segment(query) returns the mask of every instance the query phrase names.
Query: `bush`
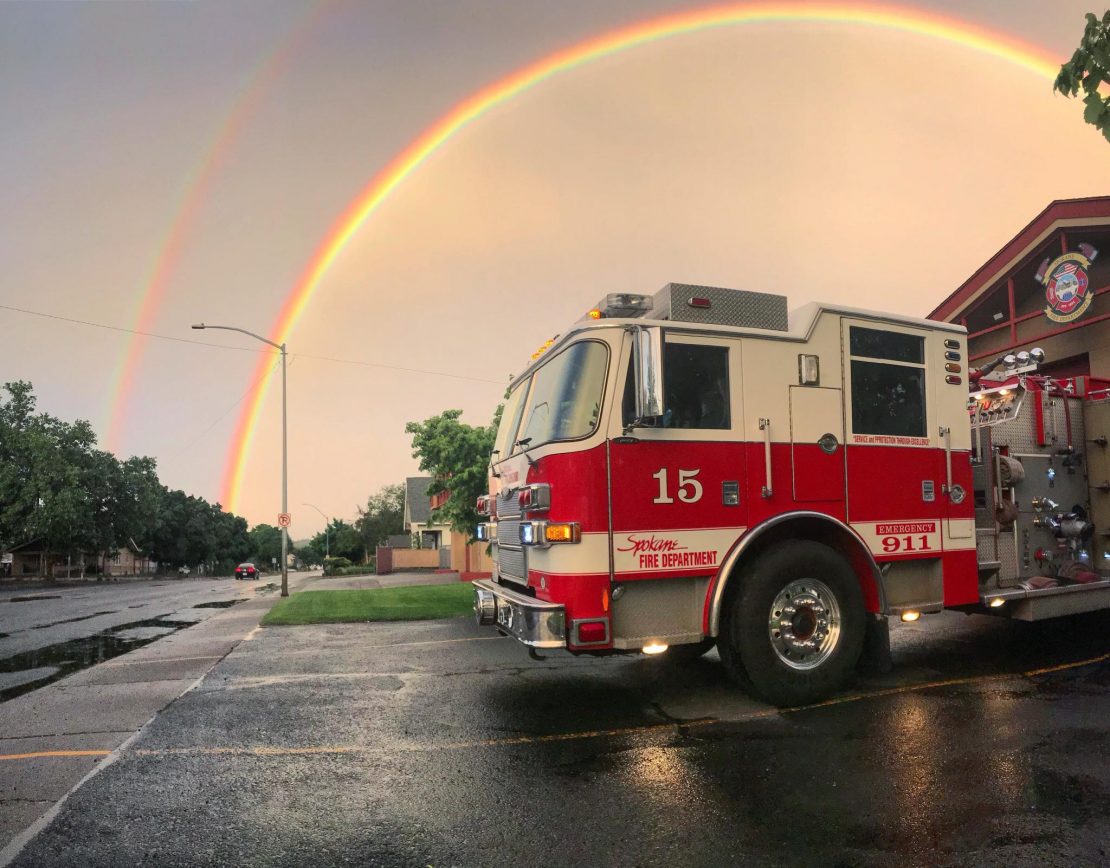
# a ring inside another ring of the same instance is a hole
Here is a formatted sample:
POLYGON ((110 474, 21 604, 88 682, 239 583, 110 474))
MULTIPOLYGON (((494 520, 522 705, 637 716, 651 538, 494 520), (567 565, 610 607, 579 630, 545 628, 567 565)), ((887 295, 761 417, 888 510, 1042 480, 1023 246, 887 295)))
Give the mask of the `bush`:
POLYGON ((375 567, 370 565, 355 565, 353 566, 337 568, 332 571, 330 575, 346 576, 361 575, 368 575, 376 573, 375 567))

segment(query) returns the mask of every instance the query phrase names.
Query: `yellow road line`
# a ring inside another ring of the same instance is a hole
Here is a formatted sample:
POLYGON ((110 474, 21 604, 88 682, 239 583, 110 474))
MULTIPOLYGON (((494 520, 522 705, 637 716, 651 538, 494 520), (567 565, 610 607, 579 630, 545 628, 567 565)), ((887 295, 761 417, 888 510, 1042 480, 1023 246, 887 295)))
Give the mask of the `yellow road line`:
POLYGON ((109 755, 112 752, 108 750, 57 750, 55 751, 45 751, 10 754, 0 754, 0 761, 13 760, 21 760, 54 757, 74 757, 103 756, 109 755))
MULTIPOLYGON (((628 727, 458 742, 400 745, 389 747, 375 747, 355 745, 220 747, 196 747, 157 749, 138 749, 133 752, 140 756, 196 755, 280 756, 362 754, 376 754, 404 752, 424 752, 550 743, 610 737, 632 736, 662 731, 741 723, 894 695, 945 687, 994 682, 1024 677, 1030 678, 1110 661, 1110 652, 1093 658, 1013 673, 1001 673, 940 680, 882 689, 839 697, 803 706, 783 709, 772 708, 756 710, 728 719, 708 718, 628 727)), ((109 750, 73 750, 69 751, 49 751, 15 754, 0 754, 0 760, 11 760, 55 757, 108 756, 109 750)))

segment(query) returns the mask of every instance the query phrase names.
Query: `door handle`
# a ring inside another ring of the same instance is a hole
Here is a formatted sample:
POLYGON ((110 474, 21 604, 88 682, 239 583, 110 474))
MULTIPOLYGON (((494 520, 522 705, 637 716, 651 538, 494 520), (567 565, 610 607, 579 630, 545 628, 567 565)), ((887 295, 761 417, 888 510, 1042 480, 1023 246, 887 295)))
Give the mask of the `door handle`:
POLYGON ((943 425, 939 430, 940 436, 944 438, 946 463, 946 482, 943 488, 943 492, 948 496, 952 490, 952 465, 951 442, 951 428, 943 425))
POLYGON ((771 498, 773 493, 772 478, 771 447, 771 419, 759 418, 759 427, 764 433, 765 461, 765 484, 763 485, 761 493, 763 498, 771 498))

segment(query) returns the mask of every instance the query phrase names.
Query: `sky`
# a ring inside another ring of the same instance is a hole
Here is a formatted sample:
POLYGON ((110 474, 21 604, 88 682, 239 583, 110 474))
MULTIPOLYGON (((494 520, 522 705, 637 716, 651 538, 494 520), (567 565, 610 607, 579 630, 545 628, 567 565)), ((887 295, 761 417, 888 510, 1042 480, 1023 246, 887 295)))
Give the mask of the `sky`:
MULTIPOLYGON (((786 294, 792 307, 818 300, 924 316, 1054 198, 1110 194, 1110 149, 1083 121, 1080 104, 1052 93, 1050 81, 1004 60, 920 35, 833 23, 779 22, 713 29, 638 46, 551 77, 466 126, 407 177, 349 239, 288 336, 289 502, 296 539, 321 529, 324 514, 352 519, 369 494, 418 472, 404 424, 459 407, 470 424, 487 424, 508 382, 535 349, 611 291, 650 292, 673 280, 786 294)), ((237 424, 254 388, 260 345, 235 333, 189 330, 194 322, 224 323, 266 335, 329 230, 378 171, 459 101, 530 62, 612 29, 708 4, 670 0, 428 0, 319 0, 198 3, 0 3, 0 305, 202 343, 149 339, 132 348, 129 334, 0 308, 0 381, 31 380, 46 412, 87 420, 118 455, 153 455, 165 484, 220 501, 237 424), (159 299, 138 315, 153 286, 159 299)), ((1020 39, 1066 61, 1080 39, 1087 0, 926 0, 898 7, 939 12, 1020 39)), ((268 390, 233 507, 252 523, 275 522, 280 506, 280 389, 268 390)))

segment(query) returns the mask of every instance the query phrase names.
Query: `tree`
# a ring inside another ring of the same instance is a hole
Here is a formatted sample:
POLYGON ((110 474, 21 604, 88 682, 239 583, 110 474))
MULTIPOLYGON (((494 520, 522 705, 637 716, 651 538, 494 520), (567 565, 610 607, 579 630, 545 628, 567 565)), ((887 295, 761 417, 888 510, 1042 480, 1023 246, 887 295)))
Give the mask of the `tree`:
POLYGON ((404 532, 404 507, 405 489, 402 484, 386 485, 368 498, 366 508, 358 507, 359 516, 355 523, 367 551, 372 552, 376 546, 383 544, 390 535, 404 532))
POLYGON ((282 543, 282 532, 280 528, 266 524, 259 524, 250 530, 249 535, 252 551, 258 563, 263 566, 268 567, 276 561, 280 566, 282 543))
POLYGON ((333 519, 328 526, 330 537, 330 553, 332 557, 341 557, 349 559, 353 563, 358 563, 363 560, 366 549, 362 536, 353 525, 341 519, 333 519))
POLYGON ((107 556, 132 545, 167 566, 229 563, 230 559, 244 557, 251 551, 245 521, 202 499, 166 489, 158 480, 155 460, 137 456, 121 462, 109 452, 97 450, 94 432, 86 421, 68 422, 38 411, 31 383, 20 381, 5 384, 0 395, 0 550, 38 540, 47 553, 70 555, 82 566, 87 555, 107 556))
POLYGON ((1086 13, 1086 24, 1080 44, 1069 61, 1063 64, 1054 84, 1054 90, 1071 97, 1077 96, 1081 88, 1084 93, 1084 120, 1101 131, 1105 138, 1110 142, 1110 96, 1104 97, 1099 93, 1103 84, 1110 85, 1110 9, 1099 19, 1094 13, 1086 13))
POLYGON ((432 474, 434 478, 428 495, 448 493, 447 501, 433 512, 437 520, 450 525, 453 530, 466 534, 472 540, 476 526, 482 520, 476 510, 476 498, 488 492, 488 467, 496 430, 494 426, 476 427, 460 422, 461 410, 453 409, 419 423, 411 422, 406 425, 406 433, 412 434, 413 456, 419 459, 421 470, 432 474))

